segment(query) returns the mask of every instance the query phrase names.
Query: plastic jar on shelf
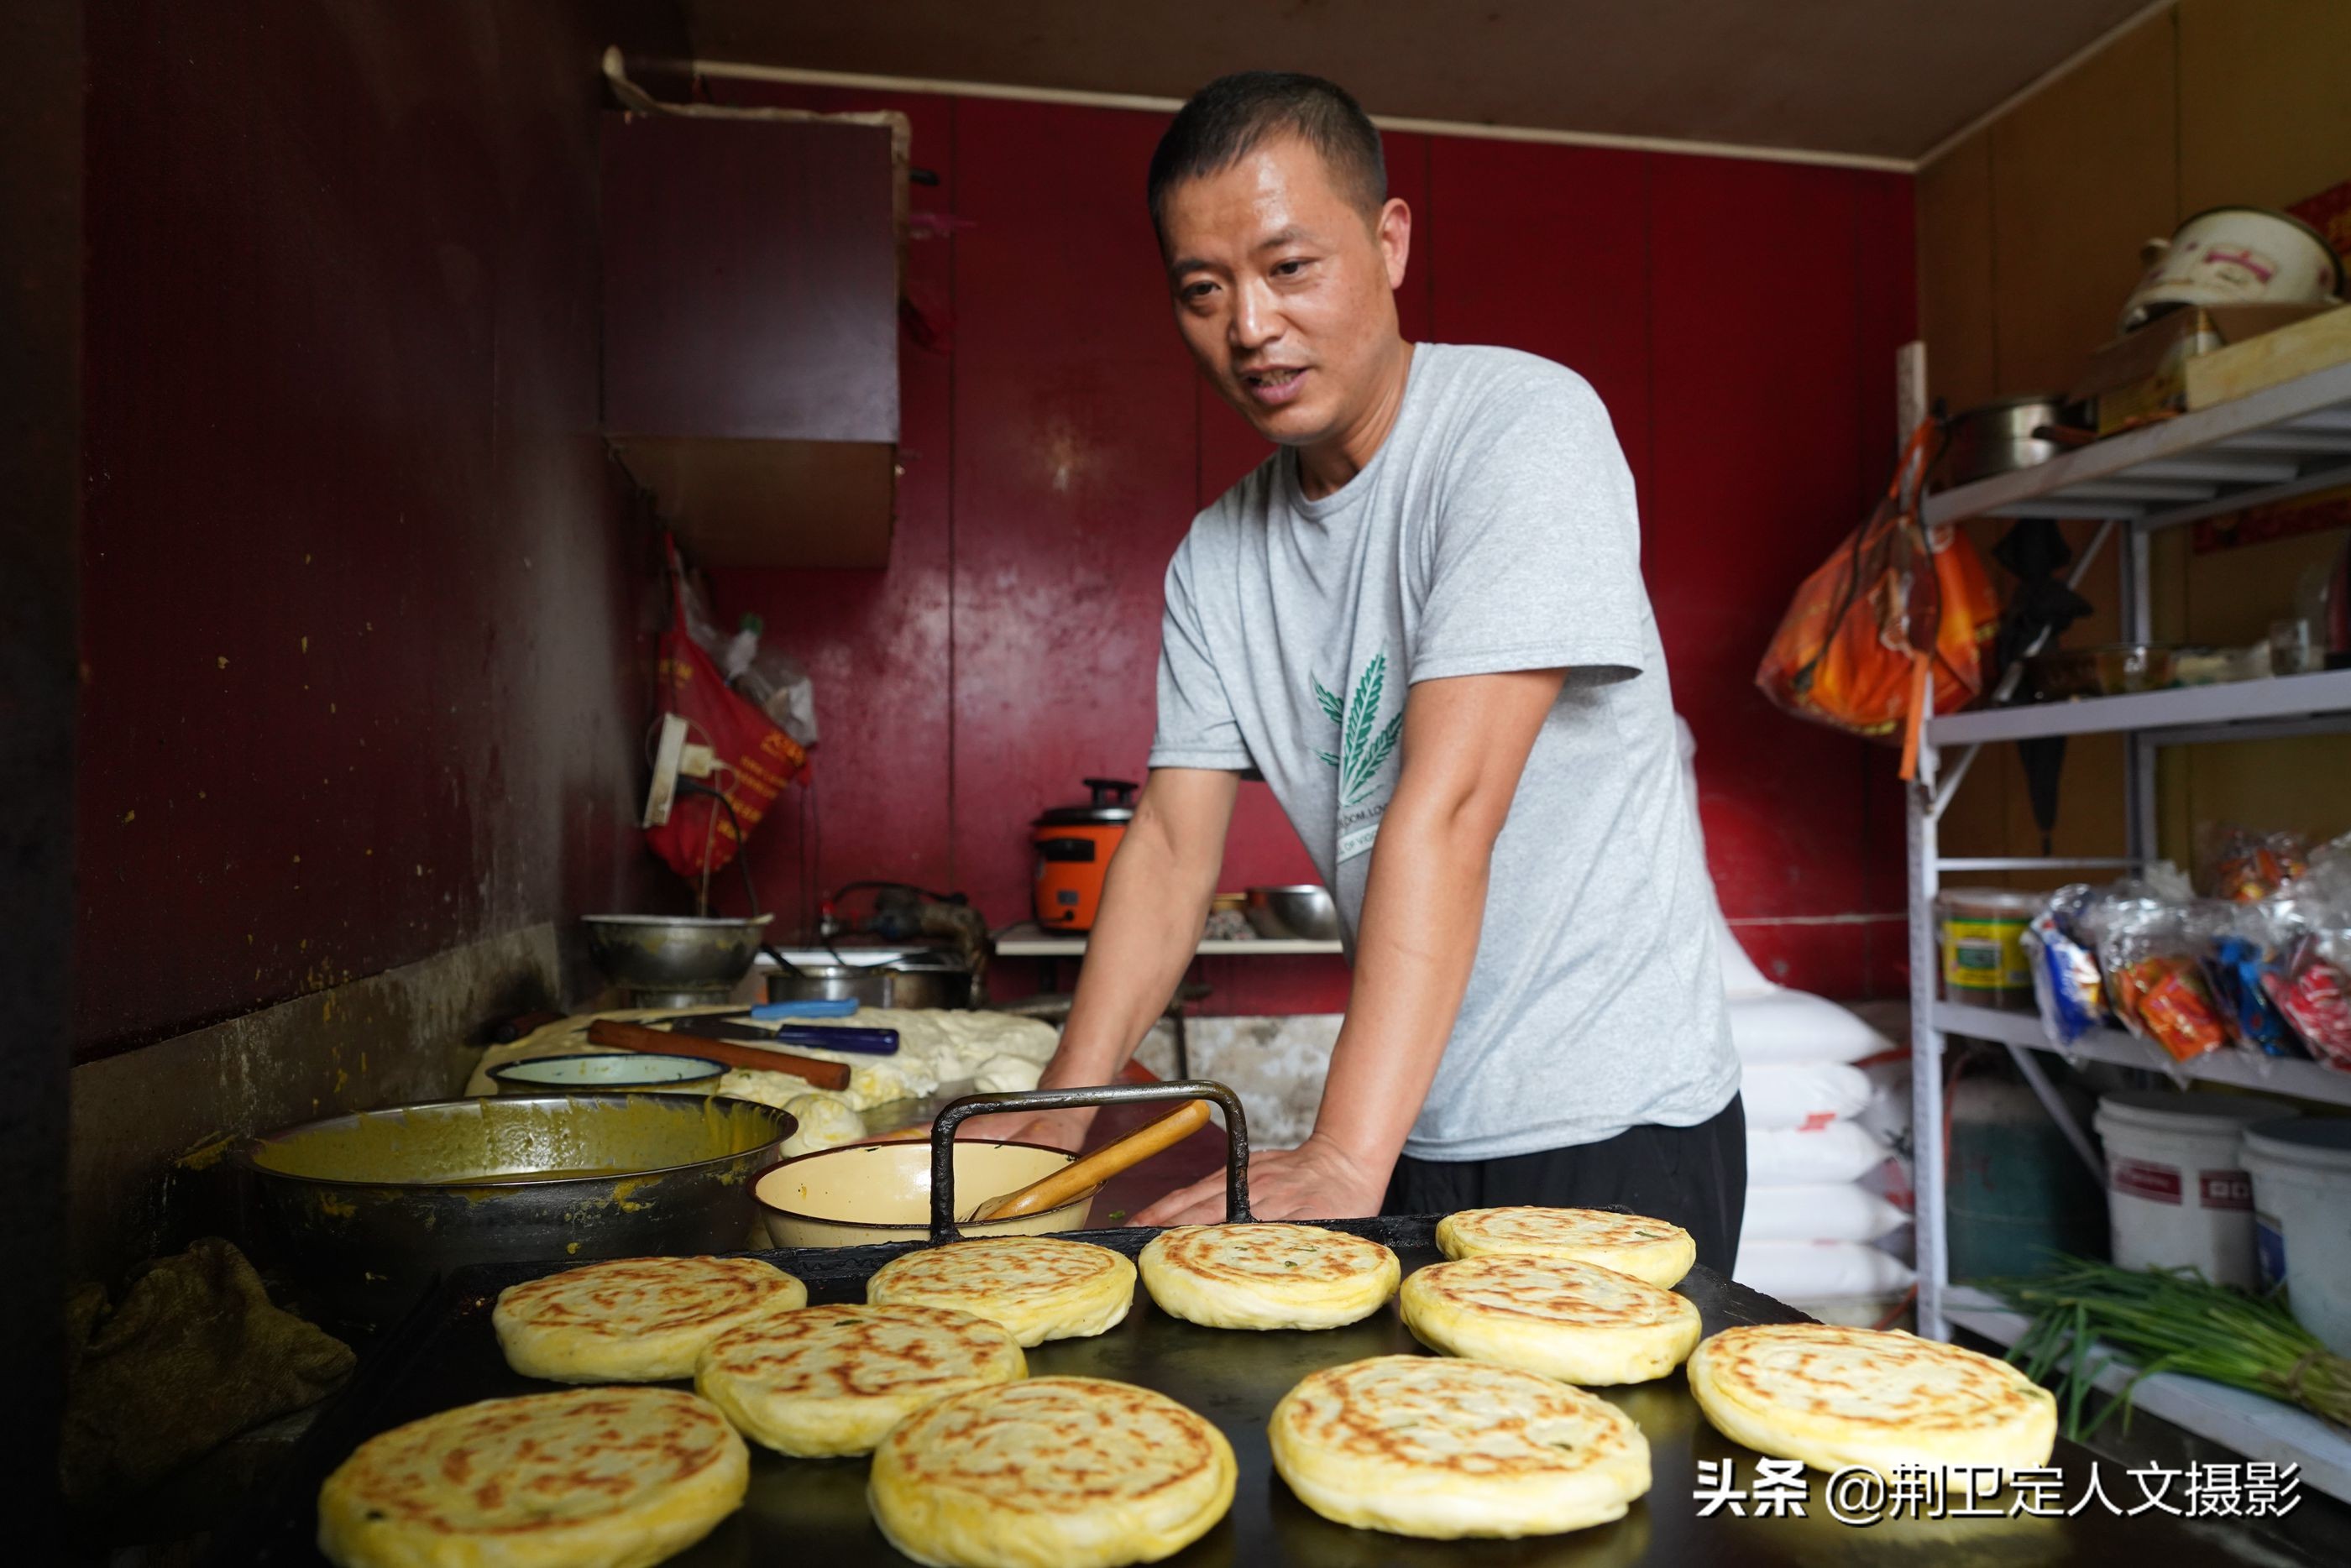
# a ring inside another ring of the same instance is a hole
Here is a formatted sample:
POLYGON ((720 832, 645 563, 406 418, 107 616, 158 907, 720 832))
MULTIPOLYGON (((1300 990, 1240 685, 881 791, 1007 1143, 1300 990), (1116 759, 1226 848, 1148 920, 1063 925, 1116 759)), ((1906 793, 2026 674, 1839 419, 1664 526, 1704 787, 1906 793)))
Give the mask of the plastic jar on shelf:
POLYGON ((1944 996, 1949 1002, 2029 1012, 2035 1007, 2031 972, 2021 941, 2028 922, 2047 904, 2047 895, 1989 888, 1957 888, 1941 890, 1936 900, 1944 996))

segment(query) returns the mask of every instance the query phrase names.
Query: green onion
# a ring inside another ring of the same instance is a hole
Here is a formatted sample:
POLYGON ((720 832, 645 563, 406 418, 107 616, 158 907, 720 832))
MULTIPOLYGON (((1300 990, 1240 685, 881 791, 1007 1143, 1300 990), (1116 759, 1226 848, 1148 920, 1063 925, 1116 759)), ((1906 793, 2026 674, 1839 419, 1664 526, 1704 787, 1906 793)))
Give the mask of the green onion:
POLYGON ((2191 1375, 2296 1404, 2336 1424, 2351 1428, 2351 1360, 2331 1353, 2275 1301, 2206 1282, 2193 1271, 2133 1271, 2093 1261, 2064 1257, 2052 1272, 2034 1277, 1985 1282, 1988 1288, 2033 1320, 2007 1356, 2032 1377, 2065 1396, 2064 1431, 2073 1439, 2088 1438, 2119 1407, 2126 1431, 2133 1396, 2139 1380, 2163 1371, 2191 1375), (2083 1406, 2100 1374, 2125 1357, 2139 1367, 2118 1398, 2085 1428, 2083 1406))

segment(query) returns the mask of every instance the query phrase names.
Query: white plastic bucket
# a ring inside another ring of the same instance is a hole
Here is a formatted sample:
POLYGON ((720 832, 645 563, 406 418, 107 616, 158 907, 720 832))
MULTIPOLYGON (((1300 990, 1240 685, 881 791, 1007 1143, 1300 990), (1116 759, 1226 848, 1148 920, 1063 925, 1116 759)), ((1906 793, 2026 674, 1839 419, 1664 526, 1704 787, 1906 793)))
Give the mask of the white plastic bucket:
POLYGON ((2294 1317, 2337 1355, 2351 1355, 2351 1120, 2296 1119, 2255 1123, 2243 1130, 2242 1160, 2253 1182, 2257 1246, 2262 1286, 2283 1282, 2294 1317))
POLYGON ((2248 1124, 2294 1116, 2293 1106, 2259 1096, 2158 1091, 2103 1096, 2094 1121, 2105 1152, 2113 1262, 2131 1269, 2193 1267, 2211 1282, 2250 1288, 2256 1282, 2252 1182, 2241 1162, 2241 1132, 2248 1124))

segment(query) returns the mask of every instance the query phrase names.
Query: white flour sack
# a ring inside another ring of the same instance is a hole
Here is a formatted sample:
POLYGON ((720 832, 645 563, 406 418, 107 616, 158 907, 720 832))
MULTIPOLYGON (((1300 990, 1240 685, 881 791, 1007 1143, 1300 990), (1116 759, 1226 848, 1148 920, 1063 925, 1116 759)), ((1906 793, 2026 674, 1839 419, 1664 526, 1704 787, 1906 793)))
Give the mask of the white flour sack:
POLYGON ((1833 1121, 1855 1118, 1869 1103, 1874 1087, 1870 1076, 1860 1068, 1838 1062, 1743 1065, 1741 1093, 1745 1121, 1750 1131, 1820 1127, 1833 1121))
POLYGON ((1853 1182, 1886 1161, 1890 1150, 1885 1143, 1852 1121, 1837 1121, 1811 1129, 1750 1129, 1747 1137, 1748 1173, 1750 1188, 1853 1182))
POLYGON ((1873 1241, 1908 1223, 1908 1217, 1886 1199, 1856 1184, 1821 1184, 1748 1188, 1741 1233, 1742 1241, 1873 1241))
POLYGON ((1736 1282, 1780 1300, 1791 1302, 1860 1296, 1892 1296, 1907 1290, 1916 1279, 1912 1270, 1895 1257, 1865 1242, 1829 1241, 1742 1241, 1732 1275, 1736 1282))
POLYGON ((1781 989, 1766 995, 1732 997, 1728 1009, 1734 1048, 1747 1065, 1817 1062, 1851 1063, 1895 1049, 1894 1044, 1850 1011, 1818 996, 1781 989))

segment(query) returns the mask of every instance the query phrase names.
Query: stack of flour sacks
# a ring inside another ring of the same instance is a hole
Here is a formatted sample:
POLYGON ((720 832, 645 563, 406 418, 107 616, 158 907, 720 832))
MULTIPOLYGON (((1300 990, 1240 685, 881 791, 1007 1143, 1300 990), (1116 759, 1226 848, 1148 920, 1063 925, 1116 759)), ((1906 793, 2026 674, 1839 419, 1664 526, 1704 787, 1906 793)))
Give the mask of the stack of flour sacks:
POLYGON ((1739 1282, 1831 1321, 1875 1320, 1912 1284, 1907 1251, 1910 1197, 1907 1153, 1897 1153, 1896 1141, 1907 1146, 1909 1062, 1890 1042, 1854 1013, 1823 998, 1774 986, 1760 973, 1726 931, 1721 933, 1732 1040, 1741 1059, 1749 1175, 1745 1217, 1734 1276, 1739 1282))
MULTIPOLYGON (((1758 970, 1719 914, 1717 933, 1734 1045, 1741 1060, 1750 1178, 1736 1281, 1831 1321, 1874 1323, 1910 1287, 1908 1169, 1909 1064, 1907 1054, 1855 1013, 1826 999, 1778 986, 1758 970)), ((1695 746, 1685 724, 1682 738, 1686 767, 1695 746)), ((1695 809, 1695 776, 1686 779, 1695 809)))

